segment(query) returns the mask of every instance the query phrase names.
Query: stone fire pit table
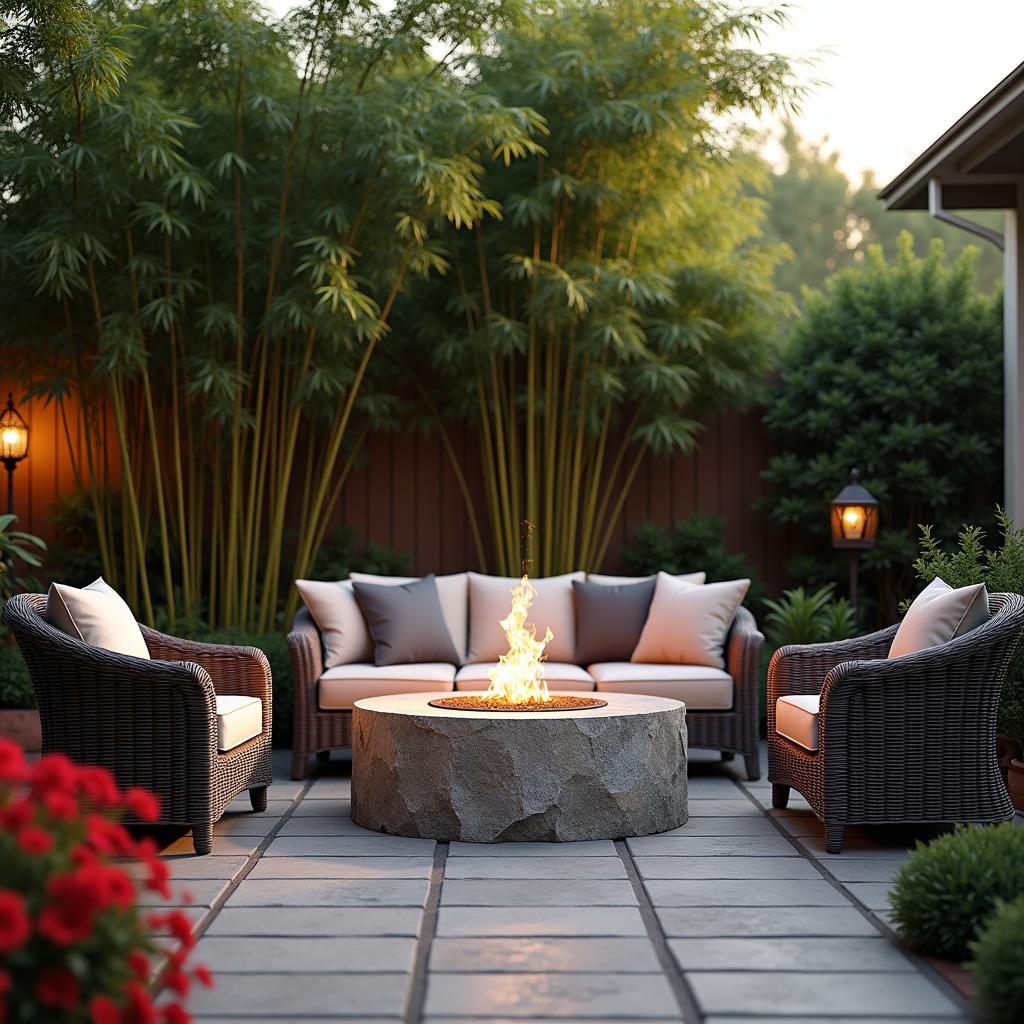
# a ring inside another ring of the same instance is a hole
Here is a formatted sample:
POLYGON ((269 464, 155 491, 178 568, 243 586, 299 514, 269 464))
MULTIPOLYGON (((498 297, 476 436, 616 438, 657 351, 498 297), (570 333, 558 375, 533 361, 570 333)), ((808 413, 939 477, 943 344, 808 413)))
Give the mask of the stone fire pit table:
POLYGON ((366 698, 355 703, 353 723, 352 820, 365 828, 396 835, 481 843, 509 841, 578 841, 648 835, 678 827, 687 821, 686 709, 680 701, 639 695, 602 693, 607 706, 586 710, 527 712, 480 712, 430 707, 429 700, 453 695, 428 693, 366 698))

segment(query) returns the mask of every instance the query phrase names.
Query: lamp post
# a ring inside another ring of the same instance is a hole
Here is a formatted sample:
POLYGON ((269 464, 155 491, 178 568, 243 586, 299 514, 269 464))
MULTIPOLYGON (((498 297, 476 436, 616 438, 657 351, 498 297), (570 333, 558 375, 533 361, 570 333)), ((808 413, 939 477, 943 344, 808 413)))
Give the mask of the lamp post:
POLYGON ((832 501, 830 507, 831 533, 833 548, 849 550, 850 562, 849 590, 851 607, 856 611, 858 606, 858 559, 861 551, 871 548, 876 540, 878 525, 878 502, 859 482, 859 470, 851 469, 849 482, 832 501))
POLYGON ((13 514, 13 475, 18 463, 28 455, 29 433, 28 425, 18 412, 13 402, 13 394, 9 394, 9 398, 6 408, 0 416, 0 459, 8 472, 8 514, 13 514))

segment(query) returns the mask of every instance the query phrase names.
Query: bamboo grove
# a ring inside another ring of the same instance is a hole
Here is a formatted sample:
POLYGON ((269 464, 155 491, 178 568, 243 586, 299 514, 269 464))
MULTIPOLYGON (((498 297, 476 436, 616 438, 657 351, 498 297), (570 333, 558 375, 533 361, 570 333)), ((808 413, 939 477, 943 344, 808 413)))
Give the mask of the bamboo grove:
POLYGON ((291 580, 310 571, 368 431, 410 423, 420 402, 451 456, 482 567, 515 573, 520 519, 537 523, 540 573, 600 565, 641 460, 698 442, 697 416, 717 405, 749 400, 763 374, 784 301, 770 284, 780 251, 757 243, 759 161, 748 155, 735 117, 790 102, 797 93, 787 61, 755 52, 750 42, 775 11, 734 13, 719 3, 589 0, 548 3, 307 0, 281 20, 247 0, 83 0, 74 36, 48 43, 0 78, 0 179, 2 183, 0 333, 34 394, 58 407, 79 493, 92 519, 104 573, 146 620, 204 619, 211 625, 270 631, 295 607, 291 580), (486 512, 476 508, 445 426, 460 415, 473 425, 481 452, 486 512))

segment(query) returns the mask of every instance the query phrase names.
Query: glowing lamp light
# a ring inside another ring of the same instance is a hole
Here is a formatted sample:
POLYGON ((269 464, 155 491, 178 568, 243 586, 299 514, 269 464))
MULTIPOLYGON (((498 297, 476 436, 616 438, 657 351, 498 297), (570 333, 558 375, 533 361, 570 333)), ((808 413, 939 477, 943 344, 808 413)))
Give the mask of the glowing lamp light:
POLYGON ((850 475, 850 482, 831 502, 832 545, 839 549, 865 549, 873 546, 877 537, 878 521, 878 502, 859 482, 859 473, 855 468, 850 475))
POLYGON ((0 416, 0 458, 8 474, 8 513, 13 515, 13 475, 18 463, 28 456, 29 442, 29 427, 15 407, 13 400, 13 394, 9 394, 9 399, 6 407, 0 416))

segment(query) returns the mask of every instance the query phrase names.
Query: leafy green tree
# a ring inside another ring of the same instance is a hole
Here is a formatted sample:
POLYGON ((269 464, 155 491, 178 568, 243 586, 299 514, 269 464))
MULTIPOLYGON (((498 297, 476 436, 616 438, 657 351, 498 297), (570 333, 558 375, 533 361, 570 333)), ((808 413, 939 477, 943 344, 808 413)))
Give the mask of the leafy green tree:
POLYGON ((803 528, 813 546, 810 556, 793 561, 794 578, 818 582, 845 574, 829 546, 827 504, 845 483, 852 466, 860 468, 864 484, 881 503, 878 542, 863 558, 883 619, 894 621, 899 600, 910 590, 917 524, 933 521, 944 534, 954 533, 966 516, 985 522, 985 512, 1001 477, 1001 301, 974 293, 971 252, 946 262, 941 240, 933 241, 927 258, 914 256, 910 235, 904 234, 890 262, 879 247, 870 247, 864 265, 839 272, 827 281, 824 291, 810 295, 784 358, 781 378, 764 419, 779 448, 764 474, 774 487, 766 506, 774 520, 803 528))
MULTIPOLYGON (((493 558, 500 572, 518 572, 520 521, 537 523, 537 569, 544 574, 600 565, 636 473, 645 457, 690 449, 698 437, 697 415, 721 404, 749 402, 773 357, 771 341, 789 305, 772 287, 771 274, 781 250, 753 241, 763 212, 748 187, 765 176, 762 162, 742 152, 734 115, 784 106, 797 92, 787 60, 751 48, 763 25, 783 18, 777 9, 735 11, 726 3, 662 3, 655 0, 562 0, 532 6, 530 19, 498 33, 493 47, 470 58, 465 69, 479 91, 507 108, 535 111, 544 127, 542 147, 488 169, 484 190, 501 204, 503 218, 479 222, 472 232, 445 231, 453 268, 442 284, 412 291, 404 327, 412 344, 430 351, 444 387, 444 410, 466 416, 480 439, 493 558)), ((467 499, 467 511, 483 557, 482 532, 467 499)))
MULTIPOLYGON (((781 141, 784 154, 784 166, 769 178, 762 194, 767 208, 764 234, 767 241, 788 245, 791 258, 777 264, 775 280, 778 286, 798 298, 805 288, 820 289, 828 276, 839 270, 863 264, 870 244, 881 244, 885 250, 895 249, 901 231, 912 232, 920 255, 925 253, 932 239, 942 238, 951 257, 957 257, 968 245, 977 248, 976 279, 981 289, 992 290, 1002 279, 1002 259, 998 249, 957 228, 935 220, 926 211, 886 211, 877 197, 879 184, 869 172, 859 183, 851 182, 839 165, 840 154, 801 139, 792 123, 785 124, 781 141)), ((1001 213, 971 212, 970 217, 999 230, 1003 226, 1001 213)))
POLYGON ((0 131, 0 181, 7 202, 0 234, 0 341, 17 352, 38 393, 59 405, 68 437, 85 436, 84 455, 72 468, 92 507, 103 570, 151 622, 157 597, 166 602, 168 617, 206 615, 211 625, 270 630, 280 610, 287 506, 297 501, 303 529, 292 571, 308 572, 366 428, 393 417, 392 392, 376 387, 375 351, 389 329, 394 304, 405 287, 446 267, 436 237, 442 224, 464 232, 499 211, 482 190, 486 165, 537 150, 531 116, 467 85, 451 66, 456 50, 480 46, 516 6, 491 0, 307 1, 278 22, 251 0, 106 0, 89 11, 81 38, 65 54, 61 40, 24 54, 32 75, 20 75, 22 118, 0 131), (119 490, 106 486, 104 459, 108 428, 122 467, 119 490), (160 550, 161 577, 151 582, 145 559, 155 538, 160 550))

